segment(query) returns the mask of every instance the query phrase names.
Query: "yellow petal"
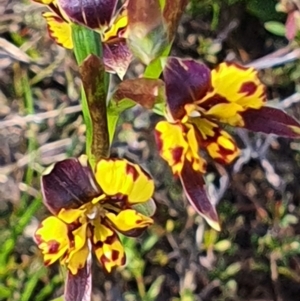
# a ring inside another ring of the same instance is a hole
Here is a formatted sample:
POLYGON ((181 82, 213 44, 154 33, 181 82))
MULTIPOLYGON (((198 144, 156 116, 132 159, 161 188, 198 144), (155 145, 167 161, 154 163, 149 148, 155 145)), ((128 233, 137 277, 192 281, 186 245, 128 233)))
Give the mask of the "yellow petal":
POLYGON ((116 196, 120 194, 128 197, 128 202, 133 204, 145 202, 150 199, 154 191, 154 183, 152 179, 137 165, 131 163, 126 160, 114 160, 100 160, 97 165, 96 172, 96 179, 98 183, 103 190, 106 195, 111 196, 116 196))
POLYGON ((44 261, 47 266, 51 264, 60 258, 68 251, 70 244, 68 233, 68 228, 66 224, 56 217, 52 216, 47 218, 43 221, 38 229, 35 234, 35 239, 44 256, 44 261))
POLYGON ((244 122, 242 117, 239 113, 244 111, 244 109, 241 105, 234 103, 222 103, 213 106, 204 114, 208 117, 211 117, 216 119, 220 122, 222 123, 226 123, 232 126, 244 127, 244 122))
POLYGON ((106 243, 104 243, 98 246, 95 246, 95 252, 96 256, 101 264, 102 264, 106 271, 110 273, 114 267, 116 267, 121 266, 125 264, 125 254, 124 249, 118 237, 116 235, 106 243))
POLYGON ((128 24, 128 19, 127 12, 125 9, 122 14, 121 14, 116 18, 111 26, 104 32, 103 41, 104 42, 108 41, 110 39, 118 37, 121 35, 123 36, 125 30, 128 24))
POLYGON ((70 23, 65 22, 64 20, 54 13, 50 12, 47 12, 43 14, 43 15, 47 22, 48 28, 49 33, 50 37, 54 39, 56 43, 62 46, 67 49, 73 49, 72 33, 70 23))
POLYGON ((164 121, 160 121, 156 126, 156 138, 160 152, 160 154, 168 163, 172 169, 172 172, 177 175, 181 173, 185 160, 187 160, 192 163, 193 169, 199 171, 204 172, 206 164, 205 160, 199 156, 199 148, 198 144, 195 130, 193 126, 188 124, 183 125, 179 123, 174 124, 164 121))
POLYGON ((67 264, 68 268, 74 276, 75 275, 76 275, 79 269, 81 269, 85 266, 89 253, 90 252, 87 243, 82 249, 78 250, 72 254, 72 257, 68 259, 68 263, 67 264))
POLYGON ((230 163, 238 156, 240 152, 233 138, 226 132, 220 128, 220 126, 210 120, 203 118, 198 118, 191 119, 194 124, 196 125, 199 131, 201 139, 200 143, 203 148, 206 149, 210 156, 221 163, 230 163))
POLYGON ((94 230, 93 231, 93 243, 96 244, 99 242, 104 242, 108 239, 106 238, 113 237, 114 233, 110 228, 106 226, 101 223, 100 219, 97 219, 93 221, 94 230))
POLYGON ((152 224, 153 220, 152 219, 141 214, 136 211, 131 209, 126 209, 128 210, 123 210, 118 214, 111 213, 107 213, 106 216, 117 230, 124 234, 133 230, 144 228, 152 224))
POLYGON ((73 274, 77 274, 78 269, 80 269, 84 267, 89 253, 89 250, 87 240, 87 223, 86 223, 81 226, 73 231, 72 230, 72 234, 74 238, 72 250, 70 252, 66 260, 66 265, 67 263, 68 268, 72 273, 73 274))
POLYGON ((153 195, 155 187, 154 186, 154 181, 137 165, 132 164, 128 162, 129 164, 127 167, 128 177, 132 178, 134 182, 132 189, 127 191, 128 198, 128 202, 131 204, 143 203, 148 201, 153 195))
POLYGON ((201 118, 197 117, 195 118, 191 118, 191 122, 196 125, 197 128, 201 135, 204 140, 209 139, 207 138, 211 137, 215 136, 215 129, 219 127, 219 125, 205 118, 201 118))
POLYGON ((222 163, 231 163, 238 155, 239 157, 240 152, 236 145, 236 144, 231 136, 226 132, 222 130, 218 131, 220 132, 216 132, 216 136, 209 140, 208 139, 206 148, 210 156, 214 159, 222 163))
POLYGON ((41 4, 48 5, 56 1, 54 0, 35 0, 33 1, 41 4))
POLYGON ((261 82, 258 77, 257 71, 253 68, 247 68, 234 64, 224 62, 211 72, 212 91, 205 96, 202 100, 199 100, 198 105, 206 107, 211 107, 210 103, 214 105, 222 102, 235 103, 241 106, 244 110, 248 108, 258 109, 263 106, 266 99, 265 87, 261 82))
POLYGON ((61 209, 59 213, 58 212, 58 217, 65 222, 65 223, 70 224, 76 221, 81 217, 84 217, 85 209, 83 205, 81 208, 75 209, 64 209, 66 208, 61 209))

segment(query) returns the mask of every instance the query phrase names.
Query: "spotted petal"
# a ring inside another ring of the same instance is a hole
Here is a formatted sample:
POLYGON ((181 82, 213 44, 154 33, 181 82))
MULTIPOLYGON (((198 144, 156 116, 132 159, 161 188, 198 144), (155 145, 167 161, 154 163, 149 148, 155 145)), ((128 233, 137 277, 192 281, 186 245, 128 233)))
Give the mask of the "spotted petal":
POLYGON ((73 1, 67 0, 57 0, 60 6, 68 16, 72 20, 78 23, 86 26, 93 29, 99 29, 109 24, 115 12, 118 0, 71 0, 73 1))
POLYGON ((191 118, 192 122, 196 125, 199 135, 197 135, 198 141, 201 148, 206 149, 210 156, 215 160, 221 163, 231 163, 239 154, 239 150, 234 140, 228 133, 221 129, 219 125, 207 119, 203 118, 191 118))
POLYGON ((92 240, 93 244, 103 243, 107 240, 112 238, 115 234, 113 230, 109 227, 103 224, 100 220, 101 219, 97 219, 93 221, 93 236, 92 240))
POLYGON ((122 195, 127 196, 128 202, 131 204, 142 203, 148 201, 152 197, 154 190, 154 183, 147 173, 141 169, 138 165, 133 164, 126 160, 115 160, 111 159, 109 160, 100 160, 97 165, 96 172, 96 178, 98 183, 103 190, 106 195, 113 196, 122 195))
POLYGON ((70 244, 68 233, 68 229, 67 225, 56 217, 51 216, 45 219, 37 230, 34 236, 39 249, 41 249, 44 256, 45 265, 50 265, 60 258, 68 251, 70 244))
POLYGON ((193 103, 205 96, 205 95, 209 90, 211 86, 211 82, 210 70, 203 64, 201 64, 193 60, 183 60, 173 57, 169 57, 166 61, 163 73, 164 79, 166 86, 167 103, 170 113, 174 120, 182 119, 185 114, 185 105, 188 104, 193 103))
POLYGON ((78 270, 82 269, 86 264, 87 259, 89 254, 89 250, 87 240, 87 223, 84 224, 73 231, 72 232, 73 237, 74 237, 72 249, 68 255, 68 256, 65 261, 69 269, 73 275, 77 274, 78 270))
POLYGON ((198 155, 199 151, 198 142, 196 137, 195 128, 191 125, 184 125, 180 123, 174 124, 165 121, 161 121, 156 125, 155 132, 156 139, 160 154, 164 160, 166 160, 169 165, 172 169, 173 174, 177 175, 181 173, 184 165, 185 161, 189 161, 193 169, 200 172, 205 172, 206 164, 205 160, 198 155))
POLYGON ((233 126, 243 126, 243 120, 240 113, 250 109, 258 109, 262 107, 266 100, 265 86, 259 80, 257 72, 252 68, 247 68, 231 63, 222 63, 215 69, 211 73, 212 89, 204 98, 200 99, 197 103, 205 113, 207 116, 212 117, 223 123, 227 123, 233 126))
POLYGON ((67 49, 73 49, 73 45, 71 27, 69 23, 65 21, 56 14, 51 12, 47 12, 42 15, 46 19, 49 36, 59 45, 67 49))
POLYGON ((205 219, 211 227, 220 232, 220 227, 217 213, 215 207, 211 203, 208 198, 205 189, 205 184, 202 173, 198 172, 195 172, 190 163, 186 161, 183 168, 180 178, 182 184, 187 197, 189 201, 196 211, 205 218, 205 219))
POLYGON ((127 236, 136 236, 141 233, 140 232, 153 223, 153 220, 150 218, 141 214, 136 211, 131 209, 126 209, 128 210, 122 210, 120 213, 116 214, 112 213, 108 213, 107 212, 106 217, 110 222, 113 226, 116 229, 123 234, 127 236))
POLYGON ((124 265, 125 263, 125 254, 124 249, 117 235, 114 235, 108 239, 103 243, 99 243, 95 245, 94 244, 94 249, 96 256, 98 260, 103 266, 108 273, 110 273, 111 272, 113 268, 124 265))
POLYGON ((86 156, 82 156, 78 159, 72 158, 64 160, 55 164, 46 170, 41 179, 41 183, 44 203, 52 213, 56 214, 63 208, 77 208, 86 203, 91 201, 94 198, 100 195, 100 190, 96 183, 91 169, 87 161, 86 156))
POLYGON ((293 138, 300 138, 300 123, 292 117, 288 115, 283 111, 279 109, 268 107, 264 107, 259 110, 253 110, 255 109, 248 110, 242 113, 242 115, 244 122, 244 127, 249 130, 256 132, 262 132, 268 134, 274 134, 280 136, 288 137, 293 138))

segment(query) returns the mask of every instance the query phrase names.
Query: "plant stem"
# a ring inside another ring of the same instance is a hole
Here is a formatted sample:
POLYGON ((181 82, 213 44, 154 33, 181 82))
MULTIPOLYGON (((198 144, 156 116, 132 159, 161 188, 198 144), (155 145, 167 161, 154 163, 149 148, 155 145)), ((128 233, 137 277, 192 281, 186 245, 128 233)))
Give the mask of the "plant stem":
MULTIPOLYGON (((102 157, 106 157, 109 149, 109 142, 106 149, 99 145, 99 140, 95 139, 97 134, 104 137, 108 136, 107 131, 107 126, 105 126, 106 118, 106 100, 109 83, 109 75, 103 70, 98 71, 104 73, 102 77, 102 82, 97 82, 97 84, 101 90, 101 97, 96 99, 96 95, 91 95, 91 91, 86 91, 82 87, 81 94, 81 99, 82 109, 85 125, 86 123, 86 153, 93 168, 97 161, 102 157), (97 133, 101 130, 96 122, 95 115, 100 116, 105 121, 102 129, 102 133, 97 133), (99 105, 95 104, 95 100, 100 101, 99 105), (98 110, 98 112, 94 112, 98 110)), ((74 52, 78 65, 82 66, 84 61, 91 55, 94 55, 98 57, 102 60, 103 55, 101 39, 100 35, 96 32, 85 27, 76 24, 72 24, 72 35, 74 47, 74 52)), ((96 80, 100 80, 98 76, 96 80)))

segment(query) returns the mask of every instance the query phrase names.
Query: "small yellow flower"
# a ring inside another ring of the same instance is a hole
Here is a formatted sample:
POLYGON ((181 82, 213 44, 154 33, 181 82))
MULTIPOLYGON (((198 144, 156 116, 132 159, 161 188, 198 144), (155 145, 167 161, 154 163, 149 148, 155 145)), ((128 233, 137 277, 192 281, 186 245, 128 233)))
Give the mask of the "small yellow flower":
POLYGON ((48 174, 42 176, 42 188, 45 204, 54 215, 47 218, 43 221, 35 234, 35 239, 43 254, 45 265, 49 265, 58 260, 68 268, 74 276, 85 266, 89 254, 93 250, 98 260, 109 273, 115 267, 123 265, 125 261, 124 249, 116 232, 129 236, 137 236, 153 223, 152 219, 136 211, 132 206, 146 202, 151 199, 154 191, 154 182, 140 167, 125 160, 111 159, 98 161, 94 175, 87 161, 86 155, 76 159, 68 159, 55 164, 48 174))

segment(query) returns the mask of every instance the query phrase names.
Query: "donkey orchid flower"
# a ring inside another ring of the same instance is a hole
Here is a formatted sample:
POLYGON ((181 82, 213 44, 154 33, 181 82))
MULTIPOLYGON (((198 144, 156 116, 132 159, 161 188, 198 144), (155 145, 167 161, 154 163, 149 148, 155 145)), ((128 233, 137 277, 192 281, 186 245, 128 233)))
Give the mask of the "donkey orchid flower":
POLYGON ((183 60, 173 57, 166 59, 163 75, 165 84, 166 100, 167 105, 166 110, 167 121, 161 121, 156 126, 156 138, 160 153, 163 159, 167 161, 172 170, 173 174, 179 177, 188 199, 198 213, 202 215, 213 228, 220 229, 217 213, 215 208, 206 195, 203 175, 206 171, 206 161, 200 154, 200 150, 205 150, 215 160, 221 163, 231 163, 239 154, 239 150, 232 136, 224 130, 221 125, 225 124, 235 127, 245 128, 252 131, 294 138, 300 136, 300 123, 281 110, 266 106, 266 98, 265 87, 260 81, 256 71, 252 68, 247 68, 231 63, 222 63, 212 71, 203 64, 192 60, 183 60))
POLYGON ((65 265, 74 276, 84 267, 91 251, 93 250, 98 260, 107 272, 125 263, 125 252, 117 233, 121 233, 128 236, 137 236, 154 222, 151 218, 136 211, 134 205, 144 203, 150 199, 154 191, 154 182, 140 167, 125 160, 115 159, 102 159, 98 162, 94 174, 88 163, 86 156, 82 156, 78 159, 72 158, 56 163, 48 173, 42 176, 42 189, 44 202, 53 215, 43 220, 35 235, 35 239, 43 254, 45 265, 49 265, 60 259, 61 264, 65 265))

